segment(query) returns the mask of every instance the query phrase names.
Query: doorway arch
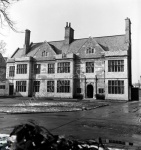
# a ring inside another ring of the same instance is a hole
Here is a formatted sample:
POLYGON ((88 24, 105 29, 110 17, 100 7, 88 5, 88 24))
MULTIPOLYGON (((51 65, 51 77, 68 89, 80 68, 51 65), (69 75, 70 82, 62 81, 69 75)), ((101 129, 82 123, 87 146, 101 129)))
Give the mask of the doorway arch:
POLYGON ((87 98, 93 98, 93 85, 89 84, 87 87, 87 98))

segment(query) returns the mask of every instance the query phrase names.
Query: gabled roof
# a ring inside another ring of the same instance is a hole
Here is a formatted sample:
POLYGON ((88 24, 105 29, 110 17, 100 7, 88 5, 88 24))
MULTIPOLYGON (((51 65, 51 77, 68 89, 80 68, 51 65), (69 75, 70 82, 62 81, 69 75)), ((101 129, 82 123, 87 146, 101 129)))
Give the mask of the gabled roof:
POLYGON ((49 56, 56 55, 56 50, 54 50, 52 46, 47 42, 45 41, 46 42, 35 44, 33 44, 33 47, 32 45, 29 51, 30 52, 25 55, 27 56, 31 57, 29 56, 34 57, 42 57, 42 52, 45 51, 49 53, 49 56))
POLYGON ((118 51, 120 49, 121 50, 125 50, 125 35, 117 35, 113 36, 109 36, 101 37, 97 37, 95 38, 96 40, 103 48, 104 49, 107 51, 107 50, 110 51, 118 51))
MULTIPOLYGON (((34 57, 38 52, 41 47, 46 43, 46 46, 47 44, 49 48, 46 50, 50 51, 50 50, 52 51, 52 55, 55 55, 63 53, 72 53, 77 54, 85 43, 90 39, 88 38, 84 38, 80 39, 74 39, 74 40, 70 45, 66 45, 64 44, 64 40, 60 41, 43 42, 39 43, 34 43, 30 44, 30 48, 28 53, 25 55, 28 56, 34 57)), ((97 47, 101 50, 106 51, 112 51, 127 50, 125 42, 125 35, 116 35, 112 36, 96 37, 91 37, 96 46, 97 43, 97 47)), ((23 57, 22 56, 24 48, 18 48, 14 53, 11 58, 23 57)))
POLYGON ((22 57, 23 49, 24 48, 17 48, 13 54, 12 54, 11 58, 17 58, 22 57))

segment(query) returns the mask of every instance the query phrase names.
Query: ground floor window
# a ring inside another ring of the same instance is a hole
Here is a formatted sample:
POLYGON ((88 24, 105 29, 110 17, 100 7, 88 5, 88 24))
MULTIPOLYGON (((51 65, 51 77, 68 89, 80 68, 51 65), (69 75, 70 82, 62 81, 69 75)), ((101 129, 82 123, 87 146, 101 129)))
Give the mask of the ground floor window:
POLYGON ((81 88, 77 88, 77 93, 81 93, 81 88))
POLYGON ((16 81, 16 92, 26 92, 26 81, 16 81))
POLYGON ((100 88, 98 89, 99 93, 99 94, 103 94, 104 92, 104 88, 100 88))
POLYGON ((70 81, 68 80, 58 80, 57 83, 57 92, 60 93, 70 93, 70 81))
POLYGON ((124 94, 124 80, 109 80, 108 83, 108 94, 124 94))
POLYGON ((54 81, 47 81, 47 92, 54 92, 54 81))
POLYGON ((0 85, 0 89, 5 89, 5 85, 0 85))
POLYGON ((33 91, 35 92, 39 92, 40 86, 40 81, 34 81, 33 84, 33 91))

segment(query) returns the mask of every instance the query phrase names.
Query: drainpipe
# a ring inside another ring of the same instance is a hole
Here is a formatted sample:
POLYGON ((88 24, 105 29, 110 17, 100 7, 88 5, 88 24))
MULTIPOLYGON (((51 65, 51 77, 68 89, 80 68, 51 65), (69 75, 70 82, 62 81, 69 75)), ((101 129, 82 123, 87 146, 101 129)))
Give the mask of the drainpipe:
POLYGON ((97 75, 95 75, 96 85, 95 83, 96 93, 96 97, 97 95, 97 82, 98 78, 97 80, 97 75))
POLYGON ((84 89, 85 87, 84 98, 86 98, 86 75, 84 78, 85 82, 84 80, 84 87, 85 85, 84 89))
MULTIPOLYGON (((83 76, 81 78, 83 79, 84 77, 84 98, 86 98, 86 74, 85 76, 83 71, 81 75, 83 76)), ((82 81, 83 81, 83 80, 82 79, 82 81)))

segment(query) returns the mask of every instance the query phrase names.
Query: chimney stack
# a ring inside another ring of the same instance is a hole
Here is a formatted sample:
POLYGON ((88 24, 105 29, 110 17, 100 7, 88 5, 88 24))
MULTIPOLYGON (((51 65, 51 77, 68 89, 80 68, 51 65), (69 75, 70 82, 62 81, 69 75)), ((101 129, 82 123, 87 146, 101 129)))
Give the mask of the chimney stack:
POLYGON ((125 20, 125 42, 129 44, 131 44, 131 22, 129 18, 127 17, 125 20))
POLYGON ((25 37, 24 50, 23 55, 26 55, 28 53, 30 42, 30 30, 26 29, 25 32, 25 37))
POLYGON ((71 23, 70 22, 68 27, 68 22, 66 22, 65 33, 64 43, 65 45, 69 45, 74 39, 74 31, 71 27, 71 23))

